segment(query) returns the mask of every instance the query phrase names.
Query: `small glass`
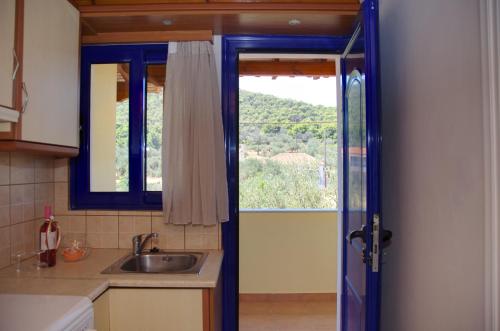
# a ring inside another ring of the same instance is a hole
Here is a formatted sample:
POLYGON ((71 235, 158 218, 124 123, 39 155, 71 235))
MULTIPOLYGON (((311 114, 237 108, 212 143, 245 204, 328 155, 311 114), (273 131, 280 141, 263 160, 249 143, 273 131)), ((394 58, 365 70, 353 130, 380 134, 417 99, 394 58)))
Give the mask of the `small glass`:
POLYGON ((25 252, 23 251, 19 251, 15 253, 16 265, 16 272, 19 273, 21 272, 22 268, 21 266, 22 264, 23 257, 25 256, 25 252))

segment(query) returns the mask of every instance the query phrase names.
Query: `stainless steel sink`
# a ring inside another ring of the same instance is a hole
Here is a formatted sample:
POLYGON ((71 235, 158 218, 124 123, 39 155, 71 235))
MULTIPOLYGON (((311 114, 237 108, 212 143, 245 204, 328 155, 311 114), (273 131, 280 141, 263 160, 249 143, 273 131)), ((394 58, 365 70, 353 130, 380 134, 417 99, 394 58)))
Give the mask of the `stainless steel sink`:
POLYGON ((137 256, 132 254, 124 257, 114 263, 102 272, 104 274, 141 273, 179 274, 198 274, 208 253, 198 252, 175 252, 159 251, 161 252, 149 253, 143 253, 137 256))

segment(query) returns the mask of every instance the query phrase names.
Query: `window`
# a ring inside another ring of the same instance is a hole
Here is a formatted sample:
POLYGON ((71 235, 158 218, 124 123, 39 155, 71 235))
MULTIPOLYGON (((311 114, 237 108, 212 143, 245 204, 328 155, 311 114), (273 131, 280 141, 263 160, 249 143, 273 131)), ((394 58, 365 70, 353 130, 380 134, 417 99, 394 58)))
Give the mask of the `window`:
POLYGON ((277 55, 247 54, 240 54, 239 103, 239 206, 241 210, 270 209, 337 209, 337 140, 336 81, 334 74, 335 63, 328 57, 320 59, 305 55, 291 55, 287 57, 273 58, 277 55), (275 71, 286 72, 291 70, 290 75, 270 72, 275 71), (318 68, 330 68, 318 73, 318 68))
POLYGON ((70 196, 72 209, 161 209, 161 146, 163 103, 163 94, 166 72, 167 45, 162 45, 138 45, 86 46, 82 47, 81 87, 81 128, 80 155, 71 164, 70 196))

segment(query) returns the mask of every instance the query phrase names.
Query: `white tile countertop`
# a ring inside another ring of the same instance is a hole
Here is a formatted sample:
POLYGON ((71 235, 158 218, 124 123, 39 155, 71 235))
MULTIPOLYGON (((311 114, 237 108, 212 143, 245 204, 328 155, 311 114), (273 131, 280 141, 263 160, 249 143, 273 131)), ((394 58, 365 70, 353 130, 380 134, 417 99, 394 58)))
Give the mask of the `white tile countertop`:
POLYGON ((100 274, 103 270, 120 258, 130 253, 130 249, 94 249, 86 259, 76 262, 64 262, 59 254, 56 266, 37 270, 34 266, 34 258, 23 261, 20 272, 16 272, 15 264, 0 270, 0 293, 29 294, 52 294, 85 296, 93 301, 109 287, 146 287, 169 288, 212 288, 216 287, 222 263, 223 252, 214 250, 205 251, 209 253, 198 275, 197 274, 100 274))

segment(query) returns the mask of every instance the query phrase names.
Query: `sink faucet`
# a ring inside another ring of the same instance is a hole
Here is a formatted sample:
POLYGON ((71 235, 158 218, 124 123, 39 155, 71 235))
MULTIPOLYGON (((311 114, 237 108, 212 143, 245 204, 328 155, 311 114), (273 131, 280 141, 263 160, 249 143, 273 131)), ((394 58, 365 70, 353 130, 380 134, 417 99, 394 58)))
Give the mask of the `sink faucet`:
POLYGON ((132 238, 133 248, 133 254, 136 255, 140 255, 142 252, 144 248, 146 242, 151 238, 158 238, 159 233, 154 232, 153 233, 145 234, 141 234, 137 235, 132 238), (144 240, 142 237, 145 236, 144 240))

